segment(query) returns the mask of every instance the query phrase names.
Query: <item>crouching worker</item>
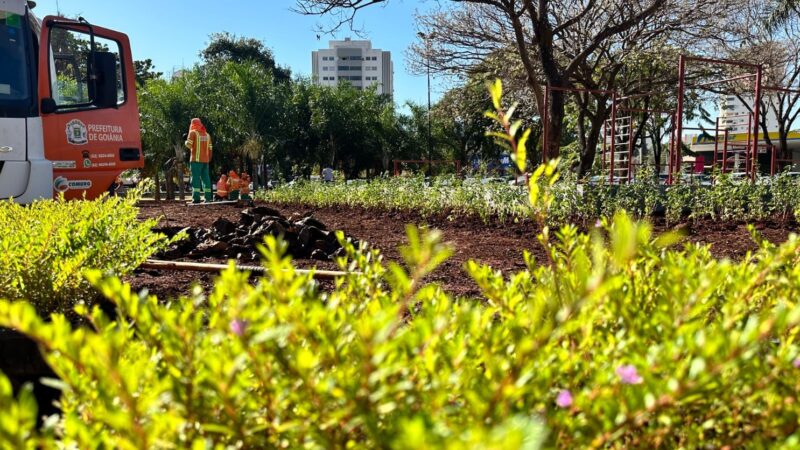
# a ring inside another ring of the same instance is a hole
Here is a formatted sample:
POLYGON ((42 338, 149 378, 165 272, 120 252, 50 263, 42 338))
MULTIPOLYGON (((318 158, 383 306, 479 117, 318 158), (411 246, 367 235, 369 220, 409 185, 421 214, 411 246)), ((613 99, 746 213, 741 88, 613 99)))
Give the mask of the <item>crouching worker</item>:
POLYGON ((224 201, 228 199, 228 179, 226 175, 222 174, 219 180, 216 185, 216 189, 215 200, 220 201, 224 201))
POLYGON ((247 173, 243 173, 241 177, 241 184, 240 189, 241 199, 249 204, 253 204, 252 198, 250 194, 250 185, 251 181, 250 177, 247 173))
POLYGON ((231 170, 228 175, 228 181, 229 191, 228 198, 231 200, 238 200, 239 198, 241 181, 237 173, 233 170, 231 170))

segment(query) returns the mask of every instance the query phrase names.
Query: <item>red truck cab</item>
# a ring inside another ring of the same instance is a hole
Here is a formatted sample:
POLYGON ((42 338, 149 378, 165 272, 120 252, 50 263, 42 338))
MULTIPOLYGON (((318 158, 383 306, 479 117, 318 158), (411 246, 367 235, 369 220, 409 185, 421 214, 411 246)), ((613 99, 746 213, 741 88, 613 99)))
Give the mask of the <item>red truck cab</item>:
POLYGON ((107 191, 119 174, 126 170, 143 167, 135 75, 129 40, 124 34, 93 25, 82 19, 74 20, 51 16, 38 20, 31 11, 33 4, 25 0, 0 0, 0 133, 0 199, 14 198, 17 202, 26 203, 39 199, 52 198, 62 193, 67 198, 95 198, 107 191))

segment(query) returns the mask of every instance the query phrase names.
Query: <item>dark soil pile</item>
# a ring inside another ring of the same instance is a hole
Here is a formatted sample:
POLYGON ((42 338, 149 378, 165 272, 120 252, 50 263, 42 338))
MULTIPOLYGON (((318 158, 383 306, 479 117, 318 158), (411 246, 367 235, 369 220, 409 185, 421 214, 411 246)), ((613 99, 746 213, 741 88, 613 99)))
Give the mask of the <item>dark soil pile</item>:
POLYGON ((185 259, 230 258, 245 262, 252 262, 259 259, 258 245, 263 243, 265 236, 282 237, 287 244, 290 255, 296 259, 309 259, 321 261, 328 261, 344 253, 334 231, 329 231, 325 224, 311 216, 294 215, 288 219, 278 211, 266 206, 256 206, 241 211, 237 223, 223 217, 217 218, 210 227, 192 226, 185 227, 175 226, 157 228, 153 230, 171 237, 185 231, 187 238, 178 242, 165 252, 158 254, 155 258, 168 260, 185 259))

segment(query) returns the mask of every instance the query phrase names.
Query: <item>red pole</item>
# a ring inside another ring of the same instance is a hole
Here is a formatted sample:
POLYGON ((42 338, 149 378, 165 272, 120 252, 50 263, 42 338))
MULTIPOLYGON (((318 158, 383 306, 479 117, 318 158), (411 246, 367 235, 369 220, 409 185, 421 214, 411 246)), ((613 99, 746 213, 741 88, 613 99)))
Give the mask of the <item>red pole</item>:
POLYGON ((759 126, 759 118, 761 93, 762 73, 762 67, 760 64, 756 69, 755 92, 754 117, 753 157, 752 158, 752 173, 751 178, 753 182, 755 182, 756 176, 757 166, 759 126))
POLYGON ((682 140, 682 124, 684 109, 685 79, 685 59, 684 55, 679 55, 679 79, 676 115, 675 134, 676 138, 675 145, 675 162, 680 175, 681 150, 682 140))
POLYGON ((776 161, 776 157, 775 146, 772 146, 769 148, 771 157, 770 170, 770 175, 773 176, 775 175, 776 161))
POLYGON ((727 165, 727 155, 728 141, 729 131, 726 126, 726 128, 724 134, 723 155, 722 174, 726 173, 727 165))
POLYGON ((750 174, 750 148, 752 144, 751 138, 753 129, 752 130, 753 117, 751 113, 748 118, 748 130, 747 143, 745 147, 745 172, 746 176, 750 174))
POLYGON ((670 122, 671 127, 670 132, 670 137, 668 145, 667 178, 667 184, 670 185, 672 184, 672 170, 674 146, 675 119, 675 115, 671 114, 670 117, 670 122))
POLYGON ((543 119, 542 121, 543 127, 543 134, 542 159, 543 163, 547 162, 549 142, 548 140, 549 136, 548 130, 549 116, 549 104, 550 86, 547 84, 545 92, 544 104, 543 108, 544 110, 542 115, 543 119))
POLYGON ((714 144, 714 152, 712 160, 713 160, 712 165, 715 168, 717 164, 718 148, 719 126, 719 117, 716 118, 716 119, 714 144))
POLYGON ((611 139, 610 160, 610 164, 609 183, 612 184, 614 183, 615 164, 614 154, 615 156, 616 138, 616 92, 612 96, 611 128, 611 139))

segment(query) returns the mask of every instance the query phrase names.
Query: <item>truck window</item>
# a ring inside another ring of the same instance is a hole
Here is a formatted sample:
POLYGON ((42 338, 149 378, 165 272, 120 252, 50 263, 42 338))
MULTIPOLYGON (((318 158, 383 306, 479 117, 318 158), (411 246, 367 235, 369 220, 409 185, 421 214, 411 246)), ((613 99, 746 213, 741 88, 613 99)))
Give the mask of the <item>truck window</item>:
POLYGON ((0 100, 17 100, 29 98, 29 79, 27 69, 26 49, 24 39, 23 17, 6 12, 0 11, 0 62, 0 100))
MULTIPOLYGON (((88 63, 91 52, 90 36, 88 32, 78 31, 55 27, 51 29, 50 42, 52 54, 49 62, 54 65, 50 73, 55 75, 56 79, 51 84, 53 91, 52 95, 58 106, 64 108, 75 108, 90 107, 93 100, 90 95, 88 73, 88 63)), ((114 54, 116 61, 118 104, 124 103, 126 98, 120 45, 115 41, 95 36, 95 50, 114 54)))

